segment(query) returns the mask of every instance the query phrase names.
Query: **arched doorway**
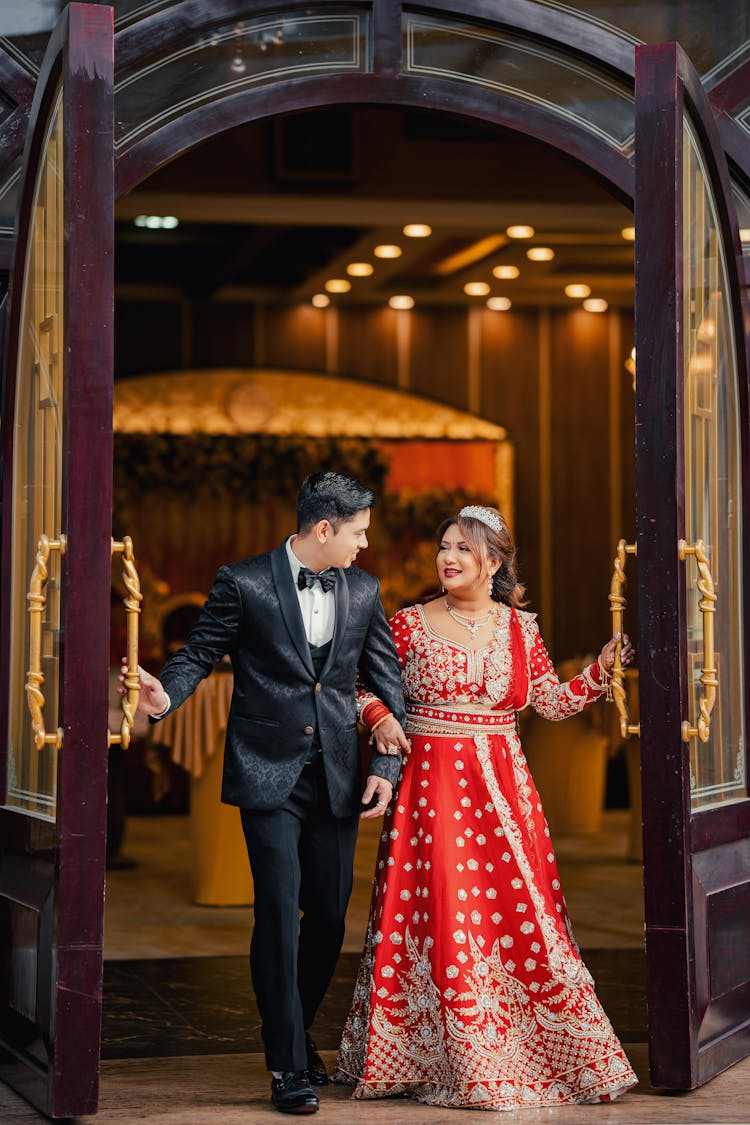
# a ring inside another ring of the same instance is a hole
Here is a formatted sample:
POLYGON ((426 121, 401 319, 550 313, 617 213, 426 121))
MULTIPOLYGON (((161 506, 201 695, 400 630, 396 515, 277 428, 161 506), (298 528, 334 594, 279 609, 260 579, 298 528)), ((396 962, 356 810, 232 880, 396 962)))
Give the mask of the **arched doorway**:
MULTIPOLYGON (((694 124, 693 132, 664 128, 675 166, 694 168, 679 197, 673 191, 667 215, 668 229, 684 227, 683 217, 699 196, 706 201, 702 213, 717 247, 730 247, 732 252, 719 255, 721 277, 713 284, 724 292, 732 313, 721 322, 719 350, 708 350, 717 371, 723 372, 724 401, 737 401, 735 416, 746 408, 742 381, 737 391, 737 366, 744 375, 745 367, 734 255, 740 246, 727 176, 722 181, 722 148, 714 134, 713 119, 687 64, 675 54, 642 53, 641 75, 653 80, 653 98, 645 86, 641 105, 641 151, 635 173, 642 175, 641 190, 633 181, 632 98, 630 48, 601 26, 584 25, 570 13, 550 12, 539 5, 519 3, 501 27, 480 3, 444 5, 436 3, 416 14, 398 4, 337 6, 336 12, 285 15, 280 5, 269 4, 256 19, 246 20, 238 33, 239 7, 229 3, 221 10, 229 22, 220 24, 199 5, 178 5, 180 19, 172 26, 169 10, 160 11, 143 23, 125 21, 121 34, 118 79, 120 125, 116 143, 119 190, 125 190, 155 167, 198 140, 239 121, 312 105, 370 101, 403 105, 420 104, 427 98, 439 109, 477 117, 515 128, 560 147, 607 179, 617 193, 645 201, 658 195, 646 194, 666 185, 648 175, 649 149, 663 123, 653 115, 653 105, 671 106, 694 124), (212 76, 212 59, 225 59, 223 52, 228 45, 235 49, 237 81, 212 83, 209 89, 191 89, 182 62, 202 56, 201 75, 212 76), (543 96, 538 89, 554 74, 564 78, 555 97, 543 96), (169 90, 162 105, 143 81, 166 79, 162 90, 169 90), (509 80, 517 71, 519 59, 525 63, 521 70, 531 87, 509 80), (187 83, 184 100, 174 96, 182 81, 187 83), (250 79, 238 77, 247 72, 247 57, 253 62, 250 79), (581 52, 581 44, 591 44, 591 55, 581 52), (155 48, 147 60, 148 44, 155 48), (675 88, 684 101, 674 98, 675 88), (184 46, 175 50, 178 38, 184 46), (128 90, 134 97, 128 106, 128 90)), ((686 606, 683 579, 676 579, 676 533, 661 539, 653 528, 655 517, 646 505, 639 521, 639 551, 643 562, 641 584, 642 654, 656 686, 642 716, 646 767, 661 752, 653 773, 663 786, 647 814, 649 846, 656 860, 672 850, 664 845, 678 839, 675 867, 665 877, 647 865, 647 888, 653 945, 658 963, 674 966, 669 1001, 681 1000, 682 1029, 679 1035, 659 1024, 659 990, 653 987, 654 1041, 668 1084, 694 1085, 737 1056, 740 1041, 730 1033, 740 1023, 747 974, 743 959, 729 958, 732 968, 713 979, 708 966, 709 948, 715 957, 726 949, 735 950, 735 897, 727 898, 715 880, 717 869, 726 880, 721 856, 712 851, 744 839, 746 810, 742 726, 745 712, 741 701, 732 707, 732 698, 742 699, 741 663, 730 659, 743 645, 731 631, 721 640, 735 685, 725 705, 725 718, 736 715, 738 723, 726 723, 734 732, 728 743, 728 756, 706 759, 699 757, 694 814, 689 809, 689 766, 685 763, 679 731, 683 698, 698 678, 687 663, 688 644, 693 644, 692 623, 684 633, 686 606), (669 590, 675 589, 666 610, 656 604, 655 591, 662 589, 665 573, 669 590), (700 955, 707 964, 696 973, 693 954, 697 929, 701 925, 700 955), (692 894, 684 890, 686 870, 698 880, 692 894), (670 707, 663 708, 664 682, 670 684, 670 707), (651 645, 654 624, 660 644, 651 645), (663 716, 651 727, 650 714, 663 716), (692 851, 704 857, 693 865, 692 851), (672 771, 663 769, 662 761, 672 763, 672 771), (703 779, 702 765, 707 765, 708 778, 703 779), (665 911, 664 888, 669 892, 665 911), (712 925, 704 921, 710 912, 712 925), (721 1045, 715 1039, 720 1029, 721 1045)), ((667 501, 673 514, 668 530, 716 544, 715 523, 716 504, 693 503, 691 531, 682 526, 683 481, 677 476, 684 435, 678 436, 671 404, 682 402, 682 374, 698 378, 706 363, 696 362, 683 373, 676 326, 696 313, 696 308, 679 309, 676 295, 697 285, 695 277, 684 276, 682 254, 665 255, 655 268, 650 250, 659 242, 658 216, 648 209, 639 219, 639 240, 644 286, 652 307, 656 307, 665 285, 675 311, 670 323, 659 321, 657 332, 645 324, 642 339, 639 408, 650 422, 649 441, 640 443, 642 495, 651 495, 652 479, 661 481, 659 515, 667 501), (668 435, 666 459, 652 459, 660 443, 659 424, 664 421, 661 378, 666 370, 674 392, 667 405, 668 435)), ((717 444, 710 435, 716 410, 706 409, 696 388, 696 405, 709 422, 701 441, 690 447, 695 453, 698 474, 720 462, 730 468, 731 494, 722 495, 735 517, 733 546, 722 586, 734 590, 733 606, 741 605, 741 553, 744 536, 736 521, 743 504, 737 498, 738 465, 746 461, 744 442, 732 426, 717 444)), ((59 59, 64 58, 63 71, 88 34, 106 39, 106 29, 99 17, 74 8, 70 16, 70 49, 63 30, 57 38, 39 82, 33 136, 27 163, 30 170, 41 146, 49 156, 53 133, 46 129, 47 113, 57 105, 51 93, 45 93, 44 82, 61 74, 59 59)), ((81 276, 79 266, 105 281, 101 249, 107 246, 112 193, 100 165, 102 152, 91 149, 91 131, 83 120, 80 135, 83 152, 90 154, 90 173, 99 186, 98 232, 102 236, 98 259, 92 244, 86 261, 73 257, 72 282, 81 276)), ((60 493, 67 499, 67 530, 73 551, 66 549, 66 586, 65 610, 69 613, 74 600, 76 533, 92 526, 84 507, 85 477, 92 467, 80 458, 71 475, 81 485, 78 493, 60 493)), ((33 1096, 52 1111, 83 1112, 91 1108, 89 1080, 82 1100, 71 1099, 63 1079, 49 1085, 45 1071, 40 1082, 38 1066, 34 1083, 40 1089, 33 1096)), ((61 756, 63 773, 84 761, 91 742, 83 736, 84 714, 71 694, 64 707, 67 747, 79 747, 84 759, 74 760, 72 750, 61 756)), ((107 91, 106 49, 97 57, 97 69, 89 65, 84 51, 82 68, 70 70, 69 84, 76 81, 107 91)), ((41 901, 23 905, 34 917, 45 918, 55 899, 67 907, 69 891, 52 881, 41 901)), ((705 722, 714 702, 715 675, 707 644, 703 661, 702 682, 707 691, 700 702, 705 722)), ((91 369, 91 376, 106 392, 110 349, 103 347, 91 369)), ((73 409, 70 420, 81 426, 79 440, 91 439, 106 413, 96 420, 73 409)), ((704 361, 709 338, 702 307, 695 328, 695 357, 704 361)), ((32 179, 25 183, 20 207, 22 240, 32 211, 32 179)), ((70 630, 64 659, 71 661, 77 651, 83 656, 83 631, 75 648, 73 618, 66 618, 70 630)), ((103 583, 106 542, 100 527, 97 537, 98 583, 103 583)), ((20 612, 7 595, 3 611, 3 629, 12 635, 12 616, 20 612)), ((710 268, 710 261, 699 257, 697 244, 691 253, 687 227, 688 262, 702 271, 710 268)), ((84 340, 86 324, 72 322, 71 347, 79 343, 88 354, 84 340)), ((34 789, 31 809, 21 801, 20 807, 29 820, 38 819, 39 796, 34 789)), ((108 331, 105 288, 100 295, 98 329, 108 331)), ((95 620, 102 597, 90 591, 87 613, 95 620)), ((6 513, 14 502, 10 469, 6 470, 6 513)), ((18 315, 11 319, 11 356, 15 355, 18 333, 18 315)), ((97 105, 102 132, 110 105, 99 98, 97 105)), ((86 107, 86 92, 80 87, 74 96, 76 107, 86 107)), ((745 888, 744 870, 734 876, 740 898, 745 888)), ((49 1007, 39 1014, 40 1028, 49 1030, 49 1007)), ((97 726, 96 707, 84 716, 86 725, 97 726)), ((10 465, 14 447, 9 435, 6 441, 6 465, 10 465)), ((16 281, 22 277, 25 258, 20 246, 16 281)), ((64 510, 62 502, 53 506, 53 524, 64 510)), ((57 758, 46 766, 51 777, 57 777, 57 758)), ((8 659, 3 666, 3 683, 11 681, 8 659)), ((46 802, 57 807, 54 784, 46 802)), ((90 960, 89 973, 96 974, 96 950, 90 960)), ((6 530, 7 551, 3 561, 11 559, 10 536, 6 530)), ((108 506, 100 493, 97 507, 100 512, 108 506)), ((23 947, 42 951, 42 940, 23 947)), ((90 924, 96 930, 96 909, 90 911, 90 924)), ((730 133, 729 149, 736 135, 728 124, 724 131, 730 133)), ((53 756, 57 748, 54 737, 47 752, 53 756)), ((20 484, 19 465, 16 461, 15 488, 20 484)), ((76 854, 69 842, 63 856, 76 854)), ((62 251, 68 245, 61 232, 59 242, 62 251)), ((80 199, 88 186, 81 183, 80 199)), ((687 548, 700 552, 696 542, 687 548)), ((67 814, 61 805, 63 827, 67 814)), ((89 619, 82 612, 79 625, 89 619)), ((52 994, 59 996, 55 979, 52 994)), ((81 1065, 73 1066, 80 1079, 81 1065)), ((715 331, 721 318, 713 317, 715 331)), ((700 649, 694 667, 700 667, 700 649)), ((63 667, 63 684, 69 683, 63 667)), ((37 534, 30 524, 29 536, 37 534)), ((55 1009, 61 1021, 62 1009, 55 1009)))

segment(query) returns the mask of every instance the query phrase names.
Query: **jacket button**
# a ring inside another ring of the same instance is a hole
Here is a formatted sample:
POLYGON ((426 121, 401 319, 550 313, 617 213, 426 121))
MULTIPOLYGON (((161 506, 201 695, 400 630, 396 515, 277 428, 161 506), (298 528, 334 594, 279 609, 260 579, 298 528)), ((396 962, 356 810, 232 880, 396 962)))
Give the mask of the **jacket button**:
POLYGON ((322 690, 322 686, 320 682, 319 682, 315 684, 315 690, 316 692, 320 692, 322 690))
POLYGON ((307 735, 312 735, 314 732, 314 728, 309 725, 304 728, 304 733, 307 735))

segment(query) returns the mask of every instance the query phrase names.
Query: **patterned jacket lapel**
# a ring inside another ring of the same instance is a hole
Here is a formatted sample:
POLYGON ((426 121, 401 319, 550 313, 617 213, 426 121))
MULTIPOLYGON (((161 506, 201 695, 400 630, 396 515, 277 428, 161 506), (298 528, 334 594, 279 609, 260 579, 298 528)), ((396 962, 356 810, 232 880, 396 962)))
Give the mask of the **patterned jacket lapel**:
MULTIPOLYGON (((286 552, 285 542, 271 552, 271 568, 283 619, 292 641, 303 663, 313 678, 314 670, 308 641, 306 636, 298 599, 294 586, 290 567, 286 552)), ((337 628, 338 626, 338 602, 337 604, 337 628)))

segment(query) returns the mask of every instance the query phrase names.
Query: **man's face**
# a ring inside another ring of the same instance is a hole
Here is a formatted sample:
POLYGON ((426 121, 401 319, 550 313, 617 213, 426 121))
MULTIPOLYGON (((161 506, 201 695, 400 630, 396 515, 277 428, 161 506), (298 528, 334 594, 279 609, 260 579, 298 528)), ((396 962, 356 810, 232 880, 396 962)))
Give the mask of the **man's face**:
POLYGON ((368 546, 367 531, 370 525, 370 508, 357 513, 352 519, 340 523, 338 532, 334 532, 333 527, 329 524, 329 531, 323 548, 327 565, 340 568, 348 568, 354 563, 359 552, 368 546))

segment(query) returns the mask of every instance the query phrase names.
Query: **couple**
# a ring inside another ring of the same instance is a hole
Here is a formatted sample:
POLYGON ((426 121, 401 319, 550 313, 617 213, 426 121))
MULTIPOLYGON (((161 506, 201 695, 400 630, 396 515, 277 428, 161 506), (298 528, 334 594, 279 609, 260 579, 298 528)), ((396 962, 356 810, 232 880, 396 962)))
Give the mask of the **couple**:
MULTIPOLYGON (((366 541, 374 495, 358 482, 335 473, 318 473, 306 479, 297 498, 298 532, 274 551, 221 569, 196 627, 157 679, 142 671, 141 709, 157 720, 181 704, 225 653, 233 659, 235 683, 226 743, 222 800, 239 806, 255 887, 251 972, 260 1014, 274 1107, 286 1113, 313 1113, 320 1107, 315 1088, 329 1081, 309 1032, 341 950, 359 818, 386 816, 380 850, 366 948, 338 1060, 335 1080, 356 1084, 356 1098, 408 1093, 428 1104, 504 1108, 608 1100, 636 1081, 572 941, 546 823, 516 735, 515 714, 528 704, 555 720, 577 712, 599 698, 609 680, 616 640, 605 645, 598 660, 568 684, 559 685, 532 615, 521 611, 511 535, 494 508, 467 507, 440 528, 436 569, 446 595, 425 607, 411 607, 386 624, 376 579, 352 565, 366 541), (362 779, 356 726, 358 710, 374 746, 367 779, 362 779)), ((632 655, 624 638, 623 663, 632 655)))

